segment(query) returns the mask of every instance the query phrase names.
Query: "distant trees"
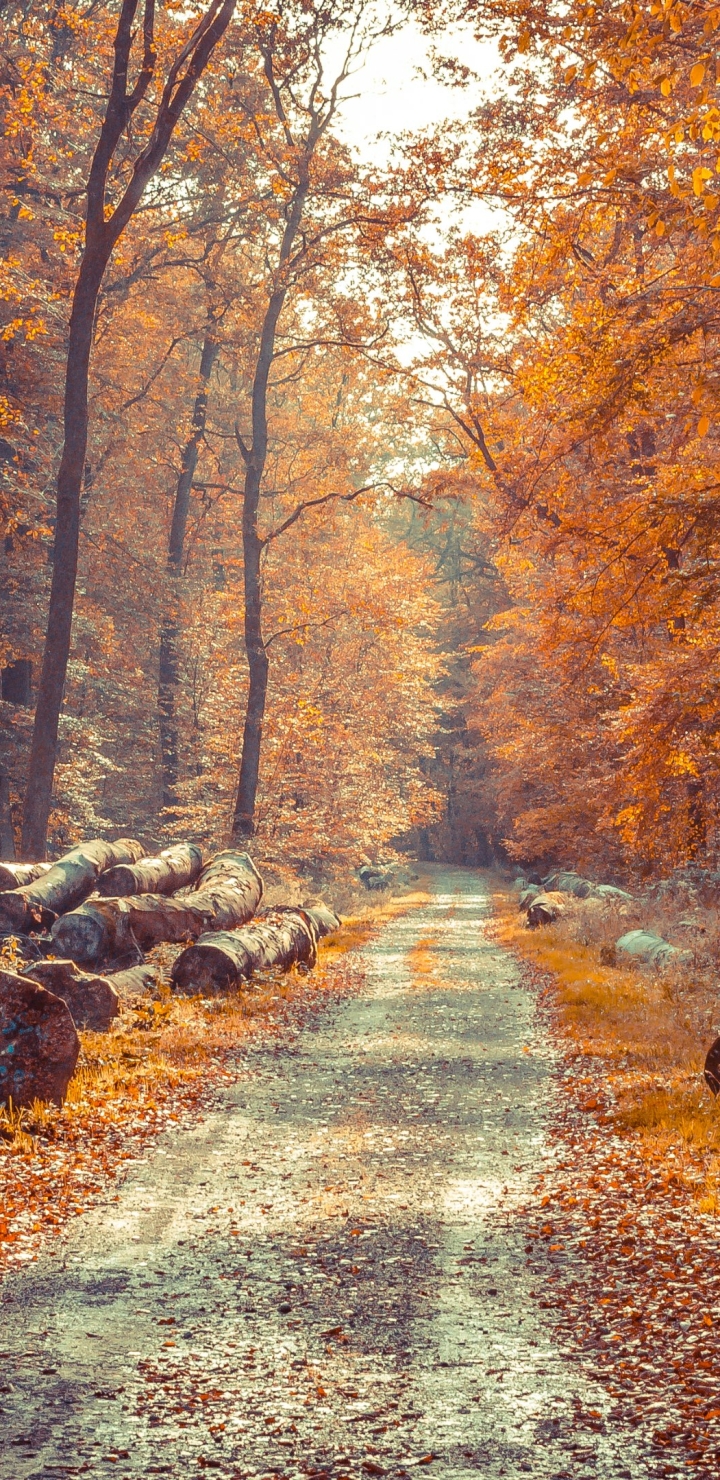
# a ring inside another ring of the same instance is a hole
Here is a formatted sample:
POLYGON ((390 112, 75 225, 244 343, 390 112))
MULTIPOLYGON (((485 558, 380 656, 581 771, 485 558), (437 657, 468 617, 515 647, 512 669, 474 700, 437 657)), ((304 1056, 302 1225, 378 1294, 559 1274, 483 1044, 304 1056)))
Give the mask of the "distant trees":
POLYGON ((442 140, 441 163, 466 201, 481 198, 498 213, 486 237, 468 235, 409 273, 428 338, 417 372, 436 387, 431 396, 473 471, 512 609, 494 618, 483 655, 477 655, 474 718, 491 755, 497 833, 516 857, 527 860, 563 859, 585 868, 665 869, 689 861, 720 863, 720 607, 718 599, 717 378, 720 192, 714 190, 720 130, 714 48, 720 12, 710 6, 528 5, 515 12, 477 2, 469 8, 480 32, 497 37, 514 81, 482 110, 477 133, 442 140))

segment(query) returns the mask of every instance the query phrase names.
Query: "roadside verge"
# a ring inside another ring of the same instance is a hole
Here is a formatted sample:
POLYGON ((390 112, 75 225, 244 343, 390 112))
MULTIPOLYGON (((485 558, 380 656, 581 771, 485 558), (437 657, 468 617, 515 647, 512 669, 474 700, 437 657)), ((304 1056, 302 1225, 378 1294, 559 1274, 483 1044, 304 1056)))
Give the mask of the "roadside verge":
POLYGON ((495 937, 523 963, 525 984, 536 995, 540 1017, 557 1049, 558 1112, 552 1129, 556 1158, 552 1171, 539 1179, 527 1217, 527 1255, 546 1304, 557 1311, 558 1339, 588 1364, 615 1400, 615 1416, 631 1423, 647 1446, 650 1474, 715 1474, 720 1453, 720 1354, 720 1230, 718 1192, 720 1115, 701 1078, 706 1042, 701 1040, 681 990, 658 975, 602 964, 597 946, 570 938, 557 926, 528 931, 506 884, 496 880, 493 888, 495 937))

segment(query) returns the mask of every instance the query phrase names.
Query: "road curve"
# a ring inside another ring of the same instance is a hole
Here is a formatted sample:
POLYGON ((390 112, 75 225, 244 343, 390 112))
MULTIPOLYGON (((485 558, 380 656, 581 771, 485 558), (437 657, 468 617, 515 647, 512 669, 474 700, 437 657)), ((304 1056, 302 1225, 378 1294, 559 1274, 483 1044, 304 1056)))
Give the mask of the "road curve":
POLYGON ((538 1170, 552 1155, 546 1127, 553 1103, 552 1050, 537 1027, 532 996, 518 985, 517 965, 482 933, 490 906, 486 880, 469 870, 435 869, 431 902, 391 922, 363 952, 366 987, 289 1042, 269 1042, 242 1054, 237 1082, 195 1128, 168 1133, 129 1173, 108 1199, 77 1221, 66 1240, 1 1286, 0 1475, 5 1480, 84 1474, 256 1477, 327 1480, 373 1475, 454 1477, 640 1477, 649 1474, 629 1435, 613 1426, 610 1401, 597 1381, 554 1342, 551 1312, 540 1307, 525 1260, 521 1205, 538 1170))

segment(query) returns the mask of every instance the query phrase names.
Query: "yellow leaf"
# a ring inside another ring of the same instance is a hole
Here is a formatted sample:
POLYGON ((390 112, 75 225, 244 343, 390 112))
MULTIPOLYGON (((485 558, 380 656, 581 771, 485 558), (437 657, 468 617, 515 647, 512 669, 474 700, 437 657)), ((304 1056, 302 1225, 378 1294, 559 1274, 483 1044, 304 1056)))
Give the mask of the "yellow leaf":
POLYGON ((705 414, 699 419, 697 430, 698 436, 703 437, 707 434, 710 426, 710 418, 705 414))
POLYGON ((663 96, 667 97, 670 95, 672 88, 672 84, 669 78, 664 78, 661 82, 660 89, 663 96))
POLYGON ((527 28, 522 31, 518 41, 517 49, 520 54, 525 54, 529 52, 531 38, 529 30, 527 28))
POLYGON ((666 229, 666 224, 661 220, 657 220, 655 227, 655 233, 660 237, 664 236, 666 229))
POLYGON ((690 77, 691 85, 695 86, 699 86, 702 84, 705 74, 705 64, 702 62, 698 62, 691 68, 690 77))
POLYGON ((577 66, 571 66, 565 71, 564 78, 565 82, 568 83, 572 82, 577 74, 577 66))
POLYGON ((693 171, 692 179, 693 181, 693 189, 696 196, 703 194, 705 181, 711 178, 712 172, 704 166, 697 166, 693 171))

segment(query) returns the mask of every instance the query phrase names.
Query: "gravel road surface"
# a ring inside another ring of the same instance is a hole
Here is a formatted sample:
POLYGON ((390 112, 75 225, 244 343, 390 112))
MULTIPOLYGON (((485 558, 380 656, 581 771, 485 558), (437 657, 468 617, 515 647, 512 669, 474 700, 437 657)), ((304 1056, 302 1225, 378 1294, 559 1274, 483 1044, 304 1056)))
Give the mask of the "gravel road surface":
POLYGON ((470 870, 434 870, 431 903, 394 920, 363 953, 366 987, 291 1040, 270 1040, 243 1052, 237 1081, 196 1127, 168 1133, 50 1254, 3 1282, 0 1336, 0 1475, 6 1480, 88 1474, 252 1477, 329 1480, 370 1476, 497 1477, 640 1477, 649 1474, 628 1433, 618 1427, 601 1383, 554 1343, 552 1318, 525 1257, 521 1208, 538 1170, 553 1160, 546 1122, 553 1105, 552 1049, 538 1029, 532 996, 519 986, 517 966, 482 930, 490 908, 486 881, 470 870))

